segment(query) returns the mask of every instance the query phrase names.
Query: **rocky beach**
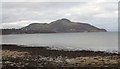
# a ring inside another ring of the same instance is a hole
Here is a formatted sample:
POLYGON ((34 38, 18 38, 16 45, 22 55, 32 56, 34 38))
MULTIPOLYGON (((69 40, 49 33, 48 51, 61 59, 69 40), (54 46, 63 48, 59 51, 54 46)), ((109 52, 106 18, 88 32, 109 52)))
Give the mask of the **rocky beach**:
POLYGON ((47 47, 29 47, 21 45, 1 45, 2 47, 2 67, 3 69, 15 67, 16 68, 27 68, 25 67, 30 68, 28 67, 33 68, 38 68, 42 69, 40 68, 47 69, 66 69, 73 68, 71 69, 88 68, 93 68, 97 69, 95 68, 102 69, 106 68, 113 69, 119 69, 119 57, 118 55, 120 54, 114 53, 110 53, 102 51, 95 51, 79 50, 81 51, 77 50, 75 51, 59 50, 55 50, 50 48, 46 46, 47 47))

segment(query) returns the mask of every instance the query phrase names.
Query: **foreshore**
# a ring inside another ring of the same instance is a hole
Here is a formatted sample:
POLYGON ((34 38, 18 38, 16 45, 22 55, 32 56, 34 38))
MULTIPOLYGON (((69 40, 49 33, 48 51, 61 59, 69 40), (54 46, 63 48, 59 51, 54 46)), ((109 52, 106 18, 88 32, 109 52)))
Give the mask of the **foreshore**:
POLYGON ((2 47, 2 64, 3 68, 14 67, 30 67, 34 68, 38 67, 39 68, 56 69, 69 69, 70 67, 74 69, 74 68, 78 69, 80 68, 84 68, 86 67, 91 68, 91 67, 95 68, 95 67, 99 69, 101 68, 102 69, 106 68, 113 69, 119 69, 119 62, 120 60, 118 55, 120 54, 115 53, 111 53, 100 51, 93 51, 81 50, 71 51, 59 50, 55 50, 51 49, 48 47, 29 47, 21 45, 17 46, 19 45, 12 45, 8 44, 6 45, 1 45, 2 47))

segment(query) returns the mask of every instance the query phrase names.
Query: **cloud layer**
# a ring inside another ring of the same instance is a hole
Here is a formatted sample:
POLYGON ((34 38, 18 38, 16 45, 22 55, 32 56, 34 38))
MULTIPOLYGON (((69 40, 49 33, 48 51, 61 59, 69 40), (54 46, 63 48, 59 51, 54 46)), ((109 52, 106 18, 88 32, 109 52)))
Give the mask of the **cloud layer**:
POLYGON ((108 0, 110 1, 106 0, 0 0, 3 2, 118 2, 120 0, 108 0))
POLYGON ((48 23, 58 19, 65 18, 67 18, 71 20, 71 21, 80 22, 85 22, 91 24, 100 28, 104 28, 108 30, 109 31, 117 31, 118 21, 118 6, 117 2, 100 2, 100 0, 99 1, 91 2, 3 2, 2 5, 2 21, 1 26, 2 24, 3 28, 19 28, 27 25, 34 22, 45 23, 47 22, 48 23))

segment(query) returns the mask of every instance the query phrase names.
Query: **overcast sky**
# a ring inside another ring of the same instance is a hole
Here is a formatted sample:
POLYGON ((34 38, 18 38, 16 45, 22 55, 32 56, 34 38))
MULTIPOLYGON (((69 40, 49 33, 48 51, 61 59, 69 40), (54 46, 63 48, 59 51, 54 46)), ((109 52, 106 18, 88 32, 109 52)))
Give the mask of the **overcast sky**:
POLYGON ((118 27, 118 2, 101 2, 101 0, 96 0, 98 1, 90 2, 3 2, 2 5, 2 23, 0 25, 2 25, 3 28, 18 28, 29 25, 31 23, 49 23, 55 20, 61 19, 62 18, 66 18, 74 22, 79 22, 88 23, 92 25, 97 26, 97 27, 107 29, 109 31, 117 31, 118 27))

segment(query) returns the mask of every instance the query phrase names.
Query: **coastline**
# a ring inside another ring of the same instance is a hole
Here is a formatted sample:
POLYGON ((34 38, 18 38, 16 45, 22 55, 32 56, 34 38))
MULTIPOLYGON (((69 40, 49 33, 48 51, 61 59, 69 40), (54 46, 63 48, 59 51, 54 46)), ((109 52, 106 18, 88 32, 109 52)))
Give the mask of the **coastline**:
POLYGON ((11 45, 9 44, 5 45, 5 44, 0 46, 2 46, 2 56, 3 68, 10 67, 44 67, 49 68, 47 67, 54 69, 55 67, 55 69, 59 67, 75 67, 73 68, 78 67, 108 67, 113 68, 113 69, 117 67, 118 69, 119 65, 118 67, 119 60, 120 62, 118 55, 120 54, 112 53, 105 52, 99 51, 89 51, 85 50, 75 51, 56 50, 53 50, 48 47, 30 47, 30 46, 28 47, 21 45, 20 46, 16 45, 11 45))
POLYGON ((56 34, 67 33, 99 33, 103 32, 101 33, 105 32, 103 33, 109 32, 111 31, 104 31, 106 32, 102 31, 98 31, 96 32, 51 32, 47 33, 49 32, 36 33, 16 33, 4 34, 3 33, 1 34, 0 35, 15 35, 19 34, 17 35, 22 34, 54 34, 52 33, 56 34))

